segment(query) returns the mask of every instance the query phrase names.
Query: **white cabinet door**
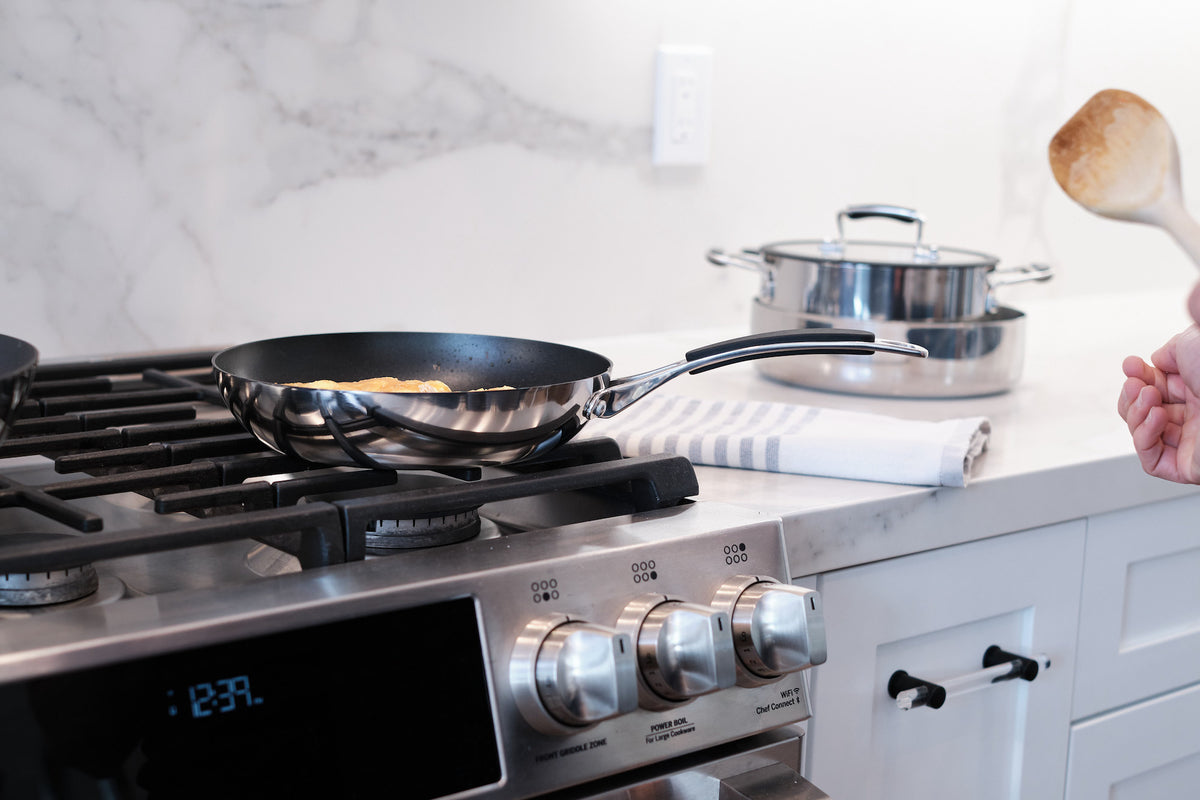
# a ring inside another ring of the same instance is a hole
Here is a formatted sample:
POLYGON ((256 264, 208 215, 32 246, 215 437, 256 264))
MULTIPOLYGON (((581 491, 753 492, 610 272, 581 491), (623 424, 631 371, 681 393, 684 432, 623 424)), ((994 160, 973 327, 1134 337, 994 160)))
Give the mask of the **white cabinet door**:
POLYGON ((1088 518, 1088 525, 1073 718, 1080 719, 1200 680, 1200 498, 1191 497, 1088 518))
POLYGON ((1097 797, 1112 800, 1180 800, 1200 795, 1200 724, 1200 686, 1192 686, 1099 716, 1072 726, 1066 798, 1070 800, 1092 800, 1097 797))
POLYGON ((828 661, 813 671, 814 714, 810 722, 807 776, 831 796, 850 800, 907 797, 985 800, 989 798, 1063 798, 1085 525, 1079 521, 838 571, 820 577, 827 629, 828 661), (1052 664, 1033 681, 1011 680, 947 699, 943 708, 900 710, 884 688, 897 669, 930 680, 943 680, 980 670, 984 650, 992 643, 1017 653, 1049 655, 1052 664))

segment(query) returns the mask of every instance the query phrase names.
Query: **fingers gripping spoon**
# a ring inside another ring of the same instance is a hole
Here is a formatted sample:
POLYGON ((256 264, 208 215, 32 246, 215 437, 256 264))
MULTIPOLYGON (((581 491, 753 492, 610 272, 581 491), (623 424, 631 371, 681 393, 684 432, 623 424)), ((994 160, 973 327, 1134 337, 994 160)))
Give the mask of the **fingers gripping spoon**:
POLYGON ((1154 225, 1167 231, 1200 267, 1200 227, 1183 206, 1178 148, 1170 127, 1157 109, 1137 95, 1123 90, 1108 89, 1097 93, 1066 122, 1053 138, 1049 146, 1049 158, 1054 177, 1067 195, 1092 212, 1108 218, 1154 225))

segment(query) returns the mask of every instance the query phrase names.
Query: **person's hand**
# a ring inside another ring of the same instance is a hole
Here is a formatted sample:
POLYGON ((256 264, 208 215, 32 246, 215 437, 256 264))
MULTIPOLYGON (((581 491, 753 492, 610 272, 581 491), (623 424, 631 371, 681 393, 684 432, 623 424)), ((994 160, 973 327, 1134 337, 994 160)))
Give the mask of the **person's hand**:
POLYGON ((1118 400, 1118 411, 1127 424, 1143 469, 1149 475, 1181 483, 1200 483, 1200 328, 1193 326, 1174 337, 1151 355, 1151 365, 1133 355, 1123 361, 1123 371, 1127 377, 1118 400))

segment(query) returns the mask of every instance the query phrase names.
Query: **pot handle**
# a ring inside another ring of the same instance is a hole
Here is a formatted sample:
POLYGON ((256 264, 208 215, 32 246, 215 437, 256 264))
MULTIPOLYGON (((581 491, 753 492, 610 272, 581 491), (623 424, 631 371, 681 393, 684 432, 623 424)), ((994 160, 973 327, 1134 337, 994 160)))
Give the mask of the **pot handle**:
POLYGON ((762 273, 768 271, 759 251, 745 250, 740 254, 735 255, 727 254, 719 248, 711 248, 707 254, 707 260, 714 265, 726 267, 731 266, 762 273))
POLYGON ((844 219, 858 219, 876 217, 883 217, 910 224, 916 224, 916 243, 919 248, 922 241, 925 218, 914 209, 888 204, 865 204, 849 206, 839 212, 837 218, 838 242, 845 243, 844 226, 844 219))
POLYGON ((996 269, 989 273, 988 280, 990 287, 1004 286, 1034 281, 1047 281, 1053 277, 1053 269, 1048 265, 1032 263, 1024 266, 1001 269, 996 269))
POLYGON ((616 414, 668 381, 685 373, 697 374, 712 369, 754 359, 791 355, 834 354, 870 355, 880 351, 922 358, 929 356, 925 348, 907 342, 877 339, 872 331, 820 328, 777 331, 754 334, 712 344, 689 351, 681 361, 630 377, 615 379, 605 388, 592 395, 584 405, 583 413, 588 417, 608 418, 616 414))

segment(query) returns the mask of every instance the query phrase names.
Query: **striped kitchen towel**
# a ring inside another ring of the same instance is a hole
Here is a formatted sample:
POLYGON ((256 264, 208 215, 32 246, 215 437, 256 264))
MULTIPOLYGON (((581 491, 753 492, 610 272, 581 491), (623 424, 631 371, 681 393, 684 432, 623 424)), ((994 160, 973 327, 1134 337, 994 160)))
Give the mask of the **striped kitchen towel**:
POLYGON ((966 487, 976 458, 986 449, 991 424, 985 417, 958 418, 932 422, 793 404, 744 401, 707 401, 685 396, 645 397, 610 419, 593 421, 586 433, 613 438, 626 456, 666 453, 685 456, 695 464, 904 484, 966 487))

